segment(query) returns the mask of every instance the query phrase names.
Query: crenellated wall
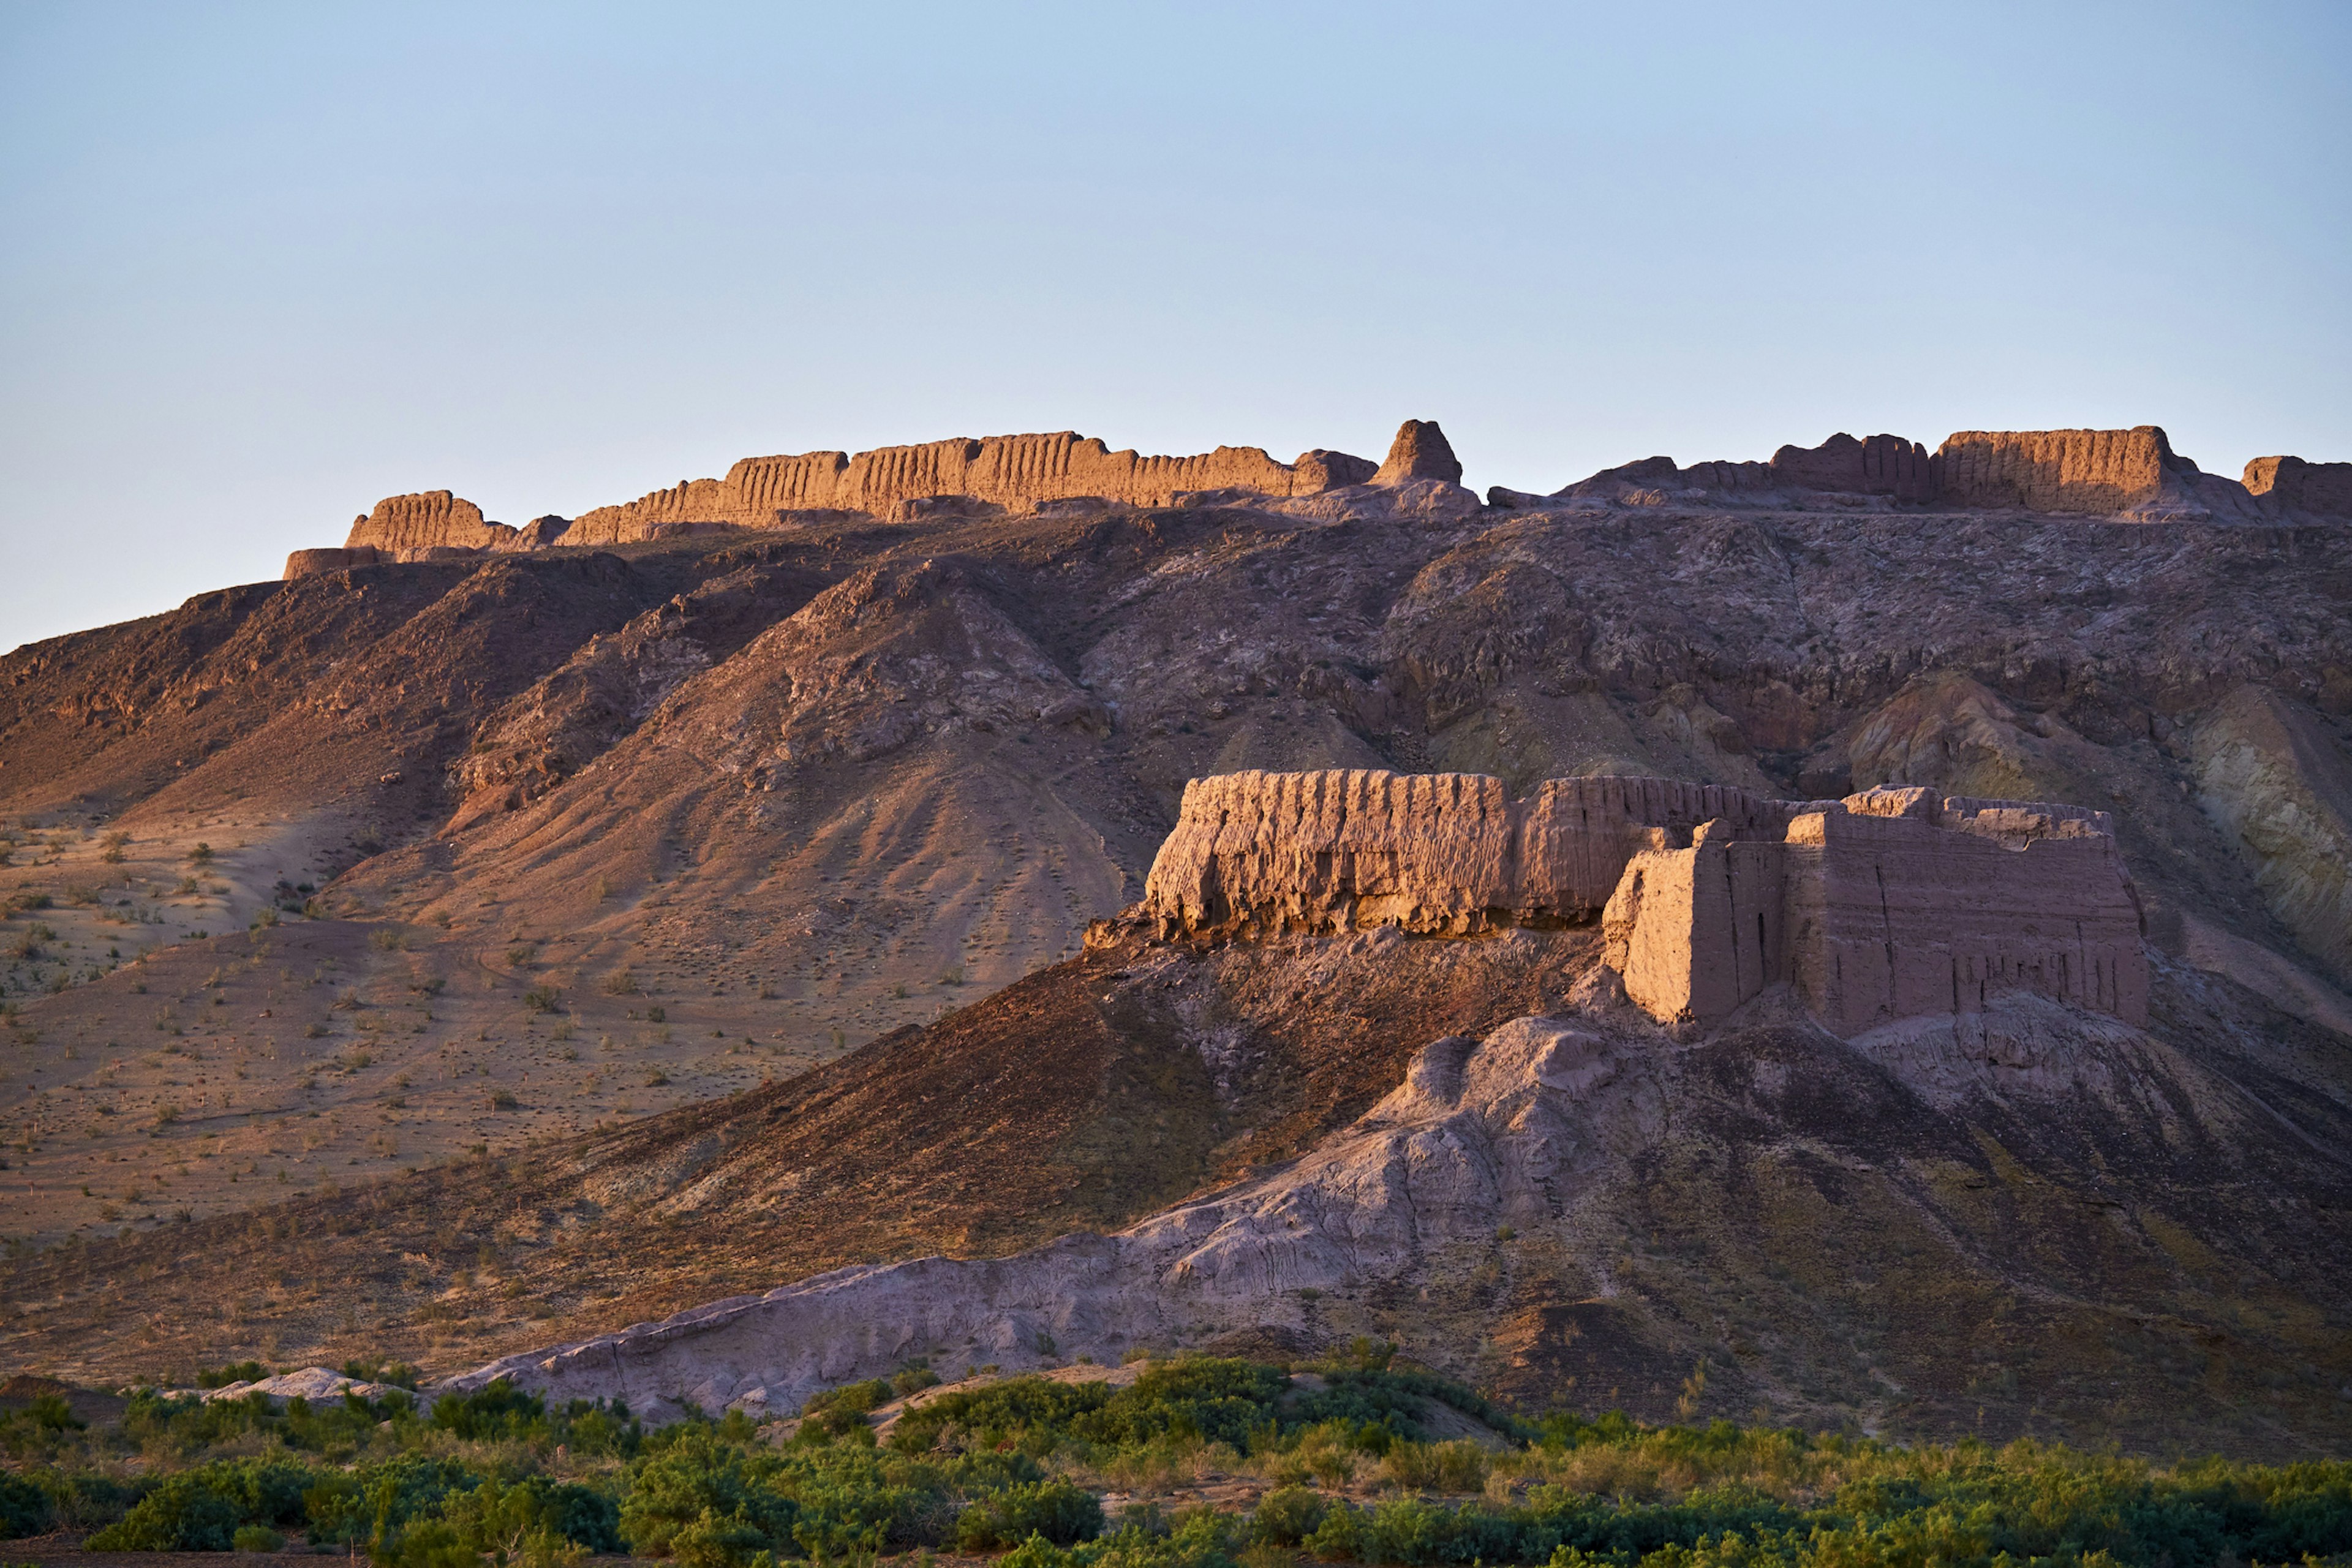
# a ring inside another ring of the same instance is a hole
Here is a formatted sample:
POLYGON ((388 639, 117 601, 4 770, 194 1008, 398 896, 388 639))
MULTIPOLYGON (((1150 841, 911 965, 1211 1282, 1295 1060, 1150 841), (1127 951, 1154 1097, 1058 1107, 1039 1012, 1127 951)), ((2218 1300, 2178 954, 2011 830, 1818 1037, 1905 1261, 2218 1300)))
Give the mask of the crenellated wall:
POLYGON ((1631 776, 1551 780, 1517 800, 1492 776, 1334 771, 1299 773, 1242 773, 1191 781, 1175 826, 1150 868, 1140 910, 1165 936, 1244 937, 1391 927, 1462 936, 1505 926, 1601 921, 1610 959, 1634 1001, 1665 1022, 1718 1018, 1774 984, 1789 984, 1832 1030, 1850 1035, 1896 1016, 1978 1010, 1990 993, 2021 989, 2145 1023, 2148 984, 2137 903, 2104 814, 2065 805, 1937 796, 1921 789, 1876 791, 1833 801, 1784 803, 1722 787, 1631 776))
POLYGON ((2068 429, 2022 432, 1963 431, 1948 436, 1936 456, 1936 498, 1947 503, 1972 507, 2017 507, 2042 511, 2113 514, 2158 498, 2175 460, 2163 429, 2152 425, 2124 430, 2068 429))
POLYGON ((369 514, 356 518, 344 543, 347 550, 372 548, 387 553, 432 548, 490 551, 513 539, 517 531, 507 525, 486 521, 478 506, 445 489, 387 498, 377 502, 369 514))
MULTIPOLYGON (((1189 457, 1146 456, 1070 432, 954 439, 857 452, 823 451, 740 459, 723 478, 694 479, 567 521, 544 517, 520 530, 486 520, 478 505, 442 490, 386 498, 353 523, 344 548, 395 562, 426 559, 428 551, 495 552, 642 542, 731 528, 763 529, 839 521, 907 521, 1089 504, 1148 507, 1288 501, 1345 489, 1329 516, 1381 515, 1382 490, 1393 515, 1433 516, 1424 489, 1445 491, 1438 513, 1456 519, 1476 511, 1475 499, 1457 489, 1463 467, 1434 421, 1404 421, 1382 463, 1318 447, 1286 465, 1259 448, 1227 447, 1189 457)), ((2244 485, 2205 474, 2172 453, 2163 429, 2149 425, 2131 429, 1954 433, 1935 453, 1897 435, 1833 435, 1817 447, 1781 446, 1769 461, 1707 461, 1684 468, 1660 456, 1607 469, 1545 497, 1492 487, 1488 505, 1507 511, 1566 501, 1636 505, 1840 506, 1929 505, 1957 510, 2011 508, 2138 519, 2267 523, 2352 517, 2352 465, 2268 457, 2248 465, 2244 485)), ((333 569, 325 552, 306 550, 289 559, 288 575, 333 569)), ((1312 513, 1326 501, 1276 510, 1312 513)))
POLYGON ((1318 448, 1291 464, 1278 463, 1259 448, 1222 447, 1211 453, 1188 457, 1144 456, 1066 432, 940 441, 848 455, 836 451, 742 459, 721 479, 691 480, 621 506, 599 508, 576 520, 565 543, 602 544, 651 538, 654 525, 682 521, 773 528, 782 512, 835 510, 887 516, 901 503, 942 496, 964 496, 1016 511, 1045 501, 1087 498, 1145 507, 1169 505, 1179 493, 1232 489, 1280 497, 1309 494, 1372 478, 1373 463, 1318 448))
POLYGON ((1498 778, 1469 774, 1403 775, 1382 771, 1335 770, 1296 773, 1249 772, 1192 780, 1186 786, 1177 824, 1149 872, 1143 906, 1170 930, 1202 935, 1336 931, 1390 925, 1414 931, 1467 934, 1502 925, 1589 921, 1605 903, 1629 858, 1661 826, 1690 827, 1709 819, 1777 823, 1776 805, 1732 788, 1643 778, 1548 780, 1526 799, 1511 800, 1498 778))

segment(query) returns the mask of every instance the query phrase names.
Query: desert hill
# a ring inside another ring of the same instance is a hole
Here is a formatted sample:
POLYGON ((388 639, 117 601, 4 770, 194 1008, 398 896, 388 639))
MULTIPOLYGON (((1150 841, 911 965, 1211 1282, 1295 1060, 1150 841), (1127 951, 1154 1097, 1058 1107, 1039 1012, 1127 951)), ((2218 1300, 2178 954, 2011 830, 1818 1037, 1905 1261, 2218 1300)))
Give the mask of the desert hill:
MULTIPOLYGON (((2188 1106, 2271 1105, 2280 1142, 2142 1170, 2114 1202, 2051 1198, 2032 1269, 2006 1253, 1966 1267, 2048 1306, 2045 1346, 2109 1332, 2066 1303, 2129 1297, 2151 1323, 2236 1323, 2223 1355, 2183 1328, 2116 1353, 2121 1387, 2214 1366, 2215 1390, 2303 1386, 2321 1329, 2294 1237, 2331 1237, 2351 952, 2352 539, 2322 463, 2218 481, 2139 431, 1947 442, 1948 461, 1891 437, 1784 450, 1767 465, 1630 465, 1549 496, 1468 493, 1435 426, 1414 426, 1382 466, 1329 452, 1260 470, 1239 458, 1130 497, 1076 489, 1076 446, 964 455, 992 491, 923 493, 947 468, 867 464, 898 489, 711 516, 781 479, 638 507, 593 548, 547 519, 509 537, 446 500, 382 511, 402 533, 149 619, 24 647, 0 660, 0 807, 10 818, 6 1191, 17 1215, 11 1364, 110 1376, 236 1354, 414 1353, 441 1372, 845 1264, 1013 1252, 1079 1226, 1108 1230, 1316 1148, 1396 1088, 1422 1047, 1577 1005, 1596 931, 1470 943, 1306 938, 1269 950, 1075 958, 1084 926, 1135 901, 1189 779, 1249 768, 1489 773, 1515 791, 1549 777, 1644 773, 1805 800, 1887 784, 2105 810, 2147 913, 2163 1060, 2115 1068, 2188 1106), (1168 963, 1190 976, 1153 1005, 1241 1016, 1264 1059, 1221 1099, 1200 1017, 1139 1024, 1117 1001, 1168 963), (2082 1249, 2082 1217, 2155 1208, 2139 1231, 2255 1262, 2262 1321, 2227 1268, 2082 1249), (2243 1194, 2276 1187, 2307 1227, 2258 1226, 2243 1194), (167 1268, 218 1268, 216 1291, 160 1288, 167 1268), (711 1183, 718 1149, 762 1176, 711 1183)), ((1905 1159, 1974 1161, 2013 1194, 2105 1193, 2092 1110, 1930 1101, 1895 1116, 1905 1159)), ((1625 1398, 1703 1353, 1696 1304, 1635 1321, 1536 1315, 1538 1287, 1473 1313, 1533 1381, 1599 1377, 1559 1346, 1608 1346, 1625 1398)), ((1836 1374, 1798 1301, 1851 1287, 1829 1262, 1792 1284, 1779 1244, 1723 1262, 1813 1348, 1739 1386, 1786 1408, 1862 1408, 1876 1382, 1836 1374)), ((1827 1121, 1780 1107, 1701 1159, 1662 1151, 1642 1203, 1708 1212, 1749 1159, 1819 1172, 1827 1121)), ((1885 1172, 1811 1184, 1801 1230, 1878 1246, 1902 1183, 1885 1172)), ((1906 1105, 1927 1090, 1785 1021, 1728 1052, 1800 1050, 1878 1086, 1853 1105, 1906 1105)), ((1969 1232, 1939 1216, 1874 1278, 1944 1279, 1969 1232)), ((1919 1421, 1946 1422, 2001 1374, 1918 1373, 1919 1421)), ((2022 1426, 2048 1352, 1985 1407, 2022 1426)), ((1695 1068, 1675 1079, 1702 1123, 1727 1092, 1695 1068)), ((2273 1435, 2318 1430, 2324 1401, 2277 1416, 2273 1435)), ((1922 1321, 1992 1321, 1990 1294, 1922 1321)), ((1629 1017, 1606 1024, 1612 1051, 1653 1037, 1629 1017)))

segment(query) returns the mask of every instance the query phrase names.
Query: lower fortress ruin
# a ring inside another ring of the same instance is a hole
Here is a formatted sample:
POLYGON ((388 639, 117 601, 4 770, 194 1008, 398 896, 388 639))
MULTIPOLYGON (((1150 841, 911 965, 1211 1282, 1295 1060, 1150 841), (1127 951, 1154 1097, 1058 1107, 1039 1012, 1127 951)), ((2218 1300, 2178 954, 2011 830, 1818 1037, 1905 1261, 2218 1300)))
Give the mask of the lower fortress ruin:
POLYGON ((1177 825, 1152 864, 1139 911, 1165 937, 1246 937, 1381 928, 1465 937, 1506 927, 1601 924, 1608 961, 1633 1001, 1661 1022, 1709 1022, 1782 983, 1831 1030, 1846 1037, 1906 1016, 1975 1013, 1997 992, 2022 990, 2144 1026, 2150 994, 2140 907, 2105 814, 2068 805, 1941 796, 1922 789, 1883 789, 1828 801, 1775 801, 1726 787, 1630 776, 1548 780, 1517 800, 1493 776, 1328 771, 1218 775, 1188 784, 1177 825))

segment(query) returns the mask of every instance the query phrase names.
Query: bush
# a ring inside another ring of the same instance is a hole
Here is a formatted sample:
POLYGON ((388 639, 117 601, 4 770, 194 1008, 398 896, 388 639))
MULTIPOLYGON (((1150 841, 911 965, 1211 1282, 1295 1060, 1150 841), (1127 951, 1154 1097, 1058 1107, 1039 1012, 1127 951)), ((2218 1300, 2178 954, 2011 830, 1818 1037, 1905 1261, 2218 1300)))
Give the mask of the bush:
POLYGON ((617 1505, 606 1495, 584 1486, 534 1477, 507 1486, 491 1479, 468 1491, 452 1493, 445 1500, 433 1521, 443 1528, 427 1534, 420 1525, 405 1552, 419 1557, 454 1546, 473 1554, 467 1562, 487 1555, 495 1561, 552 1564, 572 1560, 589 1552, 615 1552, 621 1549, 617 1505))
POLYGON ((1104 1520, 1099 1503, 1091 1492, 1065 1481, 1046 1480, 1011 1487, 974 1500, 957 1520, 955 1543, 959 1552, 971 1552, 1013 1547, 1034 1536, 1065 1547, 1100 1534, 1104 1520))
POLYGON ((0 1540, 46 1533, 54 1525, 56 1512, 48 1492, 26 1478, 0 1470, 0 1540))
POLYGON ((755 1461, 740 1447, 719 1440, 707 1426, 680 1431, 657 1453, 640 1459, 634 1468, 629 1492, 618 1513, 618 1531, 635 1555, 660 1557, 677 1555, 691 1568, 737 1568, 759 1552, 782 1550, 790 1541, 799 1506, 769 1485, 779 1463, 769 1455, 755 1461))
POLYGON ((479 1479, 457 1458, 435 1459, 412 1453, 352 1470, 328 1473, 304 1493, 303 1505, 311 1542, 350 1546, 370 1542, 394 1542, 409 1522, 430 1515, 451 1491, 470 1489, 479 1479))
POLYGON ((557 1010, 561 994, 560 990, 552 985, 543 984, 526 991, 521 998, 527 1009, 539 1014, 551 1014, 557 1010))
POLYGON ((1406 1442, 1395 1444, 1386 1456, 1382 1466, 1389 1479, 1403 1489, 1471 1494, 1484 1489, 1490 1462, 1487 1451, 1473 1441, 1461 1439, 1434 1445, 1406 1442))
POLYGON ((1252 1521, 1252 1539, 1259 1544, 1296 1548, 1315 1533, 1330 1506, 1319 1493, 1301 1486, 1289 1486, 1271 1490, 1262 1498, 1252 1521))
POLYGON ((238 1507, 194 1474, 167 1477, 118 1522, 89 1537, 84 1550, 95 1552, 226 1551, 232 1549, 234 1533, 241 1521, 238 1507))
POLYGON ((369 1359, 346 1361, 341 1369, 342 1375, 359 1381, 383 1384, 411 1391, 415 1390, 423 1374, 415 1366, 408 1363, 369 1359))
POLYGON ((86 1424, 73 1415, 69 1404, 62 1394, 50 1394, 38 1396, 32 1400, 24 1412, 24 1417, 29 1424, 41 1430, 53 1433, 84 1429, 86 1424))
POLYGON ((542 1395, 516 1389, 509 1380, 502 1377, 470 1394, 443 1395, 433 1403, 430 1420, 434 1427, 473 1441, 524 1437, 545 1426, 545 1406, 542 1395))
POLYGON ((263 1525, 246 1525, 238 1528, 232 1535, 233 1549, 242 1552, 276 1552, 285 1545, 285 1536, 263 1525))
POLYGON ((200 1370, 195 1377, 195 1386, 204 1389, 216 1389, 235 1384, 257 1381, 268 1375, 267 1369, 258 1362, 248 1361, 200 1370))

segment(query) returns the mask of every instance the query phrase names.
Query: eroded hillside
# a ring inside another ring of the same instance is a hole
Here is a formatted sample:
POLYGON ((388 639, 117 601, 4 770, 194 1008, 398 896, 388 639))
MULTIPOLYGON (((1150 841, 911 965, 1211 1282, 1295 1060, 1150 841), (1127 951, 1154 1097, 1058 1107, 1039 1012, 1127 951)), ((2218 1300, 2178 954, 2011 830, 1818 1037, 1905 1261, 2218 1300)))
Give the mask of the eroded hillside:
MULTIPOLYGON (((1289 490, 957 504, 902 495, 878 514, 804 508, 762 530, 649 497, 605 548, 567 547, 558 526, 207 595, 168 615, 25 647, 0 661, 0 809, 10 816, 5 1170, 22 1271, 11 1361, 118 1375, 168 1360, 407 1352, 443 1370, 847 1263, 1016 1250, 1078 1226, 1108 1228, 1312 1146, 1390 1091, 1429 1040, 1569 1005, 1598 930, 1487 972, 1516 946, 1405 942, 1376 966, 1234 952, 1165 993, 1073 954, 1084 926, 1134 901, 1188 779, 1245 768, 1382 767, 1495 773, 1514 793, 1549 777, 1647 773, 1801 801, 1882 785, 2074 804, 2111 813, 2158 963, 2158 1032, 2180 1052, 2226 1014, 2224 1057, 2294 1056, 2291 1119, 2336 1114, 2352 922, 2341 871, 2352 831, 2352 528, 2279 489, 2221 489, 2154 439, 2054 445, 2045 478, 1963 495, 1887 439, 1785 450, 1769 465, 1631 465, 1551 497, 1467 494, 1430 426, 1381 468, 1328 452, 1282 468, 1289 490), (218 1292, 137 1290, 184 1258, 222 1270, 218 1292), (2023 510, 2080 496, 2124 494, 2131 520, 2023 510), (107 1279, 139 1321, 86 1313, 107 1279)), ((2105 1152, 2042 1131, 1999 1192, 2084 1192, 2105 1152)), ((1700 1214, 1740 1164, 1721 1142, 1698 1164, 1665 1149, 1643 1201, 1700 1214)), ((1486 1304, 1528 1365, 1618 1330, 1486 1304)), ((1894 1235, 1871 1183, 1823 1175, 1807 1225, 1894 1235)), ((1614 1365, 1687 1366, 1696 1331, 1643 1322, 1614 1365)), ((2084 1253, 2063 1287, 1996 1268, 2019 1301, 2088 1298, 2110 1259, 2084 1253)), ((2165 1189, 2052 1209, 2050 1255, 2080 1246, 2079 1221, 2165 1189)), ((1868 1389, 1789 1373, 1769 1398, 1850 1403, 1868 1389)), ((2241 1215, 2224 1202, 2179 1232, 2218 1258, 2241 1215)), ((1890 1271, 1960 1244, 1941 1208, 1890 1271)), ((1743 1279, 1792 1268, 1780 1244, 1722 1264, 1743 1279)), ((2291 1334, 2243 1363, 2294 1380, 2291 1334)), ((2136 1379, 2189 1352, 2127 1356, 2136 1379)), ((1756 1144, 1794 1161, 1787 1121, 1756 1144)), ((2197 1192, 2253 1180, 2211 1165, 2197 1192)))

